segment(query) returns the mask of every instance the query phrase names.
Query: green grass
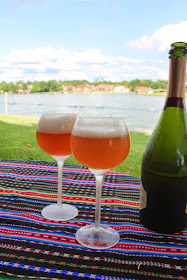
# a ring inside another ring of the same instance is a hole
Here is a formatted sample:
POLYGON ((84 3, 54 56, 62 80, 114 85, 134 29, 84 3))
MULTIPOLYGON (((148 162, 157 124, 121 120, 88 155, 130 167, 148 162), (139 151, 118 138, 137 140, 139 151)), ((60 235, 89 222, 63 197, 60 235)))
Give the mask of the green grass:
MULTIPOLYGON (((0 116, 0 159, 3 160, 15 159, 36 160, 41 160, 54 161, 52 157, 41 150, 37 144, 35 136, 37 121, 36 119, 22 117, 4 116, 0 116)), ((129 155, 123 163, 112 170, 124 173, 131 174, 129 175, 140 177, 140 173, 141 163, 143 153, 146 144, 150 136, 146 134, 142 133, 131 132, 131 147, 129 155)), ((66 163, 79 164, 77 160, 71 155, 66 161, 66 163)))

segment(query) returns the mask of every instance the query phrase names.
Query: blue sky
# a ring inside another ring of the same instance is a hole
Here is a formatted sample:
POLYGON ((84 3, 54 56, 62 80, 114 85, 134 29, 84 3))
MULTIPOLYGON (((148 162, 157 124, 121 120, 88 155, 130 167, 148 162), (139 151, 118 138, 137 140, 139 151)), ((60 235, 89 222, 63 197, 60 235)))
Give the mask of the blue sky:
POLYGON ((142 79, 150 79, 155 80, 168 78, 168 50, 172 42, 179 41, 187 41, 187 0, 181 0, 84 0, 0 0, 0 23, 1 33, 0 56, 0 82, 4 80, 8 82, 22 80, 27 81, 56 79, 61 80, 86 79, 91 82, 102 79, 119 82, 123 80, 142 79))

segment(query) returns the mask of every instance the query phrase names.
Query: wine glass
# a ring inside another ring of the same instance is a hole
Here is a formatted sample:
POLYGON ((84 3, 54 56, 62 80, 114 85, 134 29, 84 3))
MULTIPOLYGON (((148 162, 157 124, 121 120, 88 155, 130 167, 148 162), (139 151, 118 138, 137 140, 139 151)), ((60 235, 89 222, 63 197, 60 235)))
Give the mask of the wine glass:
POLYGON ((42 215, 46 218, 52 220, 58 221, 67 220, 71 219, 77 216, 78 212, 77 208, 69 204, 62 203, 62 178, 64 161, 68 158, 71 153, 70 142, 71 132, 76 119, 77 115, 73 114, 53 113, 43 113, 39 120, 36 131, 36 137, 38 144, 43 151, 51 155, 57 161, 58 173, 58 196, 56 204, 52 204, 47 206, 42 209, 42 215))
POLYGON ((95 225, 91 225, 85 226, 79 229, 76 234, 76 238, 79 243, 89 248, 100 249, 110 248, 119 242, 119 235, 116 230, 108 226, 100 225, 101 202, 102 190, 102 184, 104 176, 109 170, 123 162, 129 153, 130 145, 130 138, 127 126, 122 118, 89 117, 79 116, 77 119, 73 128, 71 138, 71 145, 72 153, 79 162, 89 168, 90 171, 94 174, 96 181, 96 195, 95 218, 95 225))

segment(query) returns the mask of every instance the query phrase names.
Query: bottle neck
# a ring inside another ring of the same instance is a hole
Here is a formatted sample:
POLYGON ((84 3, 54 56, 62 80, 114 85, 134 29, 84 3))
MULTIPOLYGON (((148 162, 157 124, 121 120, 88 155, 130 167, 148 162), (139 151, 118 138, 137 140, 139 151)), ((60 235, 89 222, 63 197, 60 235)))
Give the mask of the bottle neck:
POLYGON ((172 57, 171 55, 170 59, 169 78, 167 97, 165 106, 164 110, 168 107, 178 107, 185 108, 185 87, 186 67, 186 58, 184 57, 172 57))

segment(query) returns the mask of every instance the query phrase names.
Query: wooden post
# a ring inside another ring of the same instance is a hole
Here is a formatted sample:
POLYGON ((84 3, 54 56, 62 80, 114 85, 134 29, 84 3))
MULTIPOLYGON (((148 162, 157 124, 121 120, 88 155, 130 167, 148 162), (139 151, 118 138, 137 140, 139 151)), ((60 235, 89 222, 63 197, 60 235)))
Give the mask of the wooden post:
POLYGON ((7 105, 8 101, 8 92, 5 92, 5 96, 4 100, 5 104, 5 114, 7 117, 8 113, 8 105, 7 107, 8 103, 7 105))

